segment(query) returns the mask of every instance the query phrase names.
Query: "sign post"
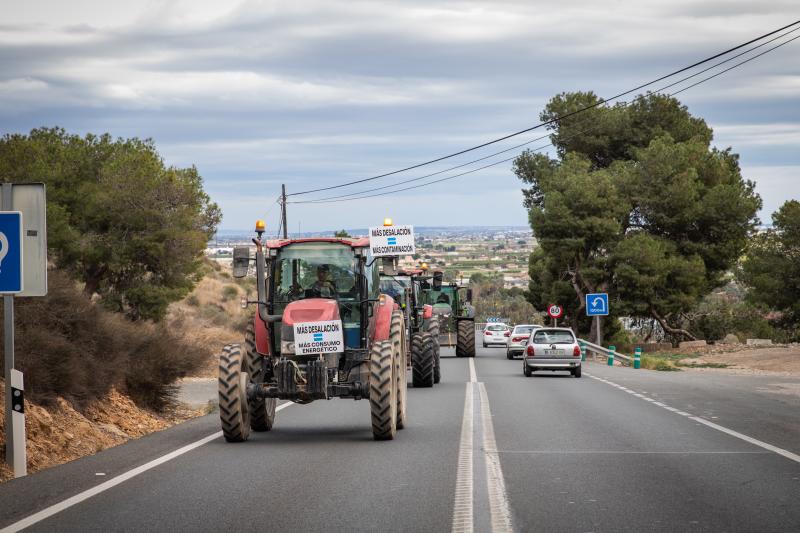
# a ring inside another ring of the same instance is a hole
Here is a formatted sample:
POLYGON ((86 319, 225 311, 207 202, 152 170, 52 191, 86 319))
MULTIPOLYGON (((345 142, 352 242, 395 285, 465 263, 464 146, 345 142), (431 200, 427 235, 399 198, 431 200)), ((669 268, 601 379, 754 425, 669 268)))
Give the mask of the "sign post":
POLYGON ((602 329, 601 316, 607 316, 609 313, 608 293, 592 293, 585 296, 585 306, 587 316, 591 316, 595 317, 596 333, 596 344, 602 345, 602 329))
POLYGON ((43 183, 25 184, 3 183, 1 188, 0 213, 0 292, 3 296, 4 313, 5 395, 6 445, 6 462, 13 468, 15 477, 21 477, 27 475, 24 405, 24 385, 23 374, 14 368, 15 345, 14 332, 14 296, 44 296, 47 292, 46 223, 45 188, 43 183))
POLYGON ((557 321, 563 314, 563 308, 556 304, 551 304, 548 308, 547 312, 549 316, 553 319, 554 327, 557 327, 558 323, 557 321))

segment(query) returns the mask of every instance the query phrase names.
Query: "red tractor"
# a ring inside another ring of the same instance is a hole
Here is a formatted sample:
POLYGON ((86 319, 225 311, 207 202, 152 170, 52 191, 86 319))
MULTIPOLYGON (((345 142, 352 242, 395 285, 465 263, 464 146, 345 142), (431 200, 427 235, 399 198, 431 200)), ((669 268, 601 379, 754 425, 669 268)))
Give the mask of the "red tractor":
MULTIPOLYGON (((303 404, 334 397, 369 400, 373 435, 376 440, 390 440, 406 422, 406 346, 404 313, 389 295, 380 295, 378 265, 368 258, 369 239, 329 238, 286 239, 262 242, 263 222, 256 225, 258 237, 254 239, 257 292, 256 311, 246 333, 244 346, 236 344, 226 346, 220 358, 219 373, 219 399, 222 430, 227 442, 246 441, 251 431, 267 431, 273 428, 278 398, 303 404)), ((249 246, 234 249, 234 277, 245 277, 252 261, 249 246)))

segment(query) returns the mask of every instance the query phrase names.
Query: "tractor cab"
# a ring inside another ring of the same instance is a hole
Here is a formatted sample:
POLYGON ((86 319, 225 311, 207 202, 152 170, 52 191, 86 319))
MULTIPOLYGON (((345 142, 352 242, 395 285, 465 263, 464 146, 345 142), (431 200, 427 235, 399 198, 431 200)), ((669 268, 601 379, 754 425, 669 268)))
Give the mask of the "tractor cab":
POLYGON ((281 347, 280 352, 291 356, 289 343, 280 343, 281 339, 288 342, 291 335, 291 325, 296 321, 307 321, 314 318, 314 309, 321 313, 323 309, 332 310, 326 320, 341 319, 345 347, 355 349, 364 348, 367 321, 363 319, 370 299, 374 301, 378 296, 377 268, 366 260, 366 247, 359 246, 361 241, 345 239, 312 240, 303 239, 295 241, 269 241, 266 246, 269 253, 268 301, 273 304, 269 314, 280 314, 285 316, 274 348, 281 347))

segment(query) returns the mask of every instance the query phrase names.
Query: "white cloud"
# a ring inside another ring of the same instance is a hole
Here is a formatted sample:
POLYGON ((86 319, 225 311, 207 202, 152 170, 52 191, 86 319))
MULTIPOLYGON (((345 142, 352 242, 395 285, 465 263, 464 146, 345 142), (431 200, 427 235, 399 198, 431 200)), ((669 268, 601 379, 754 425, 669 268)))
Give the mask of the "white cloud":
POLYGON ((722 147, 731 146, 738 150, 742 147, 765 146, 773 147, 778 146, 796 146, 800 149, 800 123, 773 123, 769 124, 738 124, 714 125, 715 145, 722 147))
MULTIPOLYGON (((282 0, 220 2, 212 0, 126 2, 29 0, 4 11, 0 27, 0 116, 7 132, 58 124, 73 130, 153 137, 167 160, 182 165, 197 164, 214 194, 223 198, 227 225, 256 204, 231 190, 231 184, 263 192, 283 180, 306 184, 333 183, 415 163, 536 124, 543 103, 557 92, 581 89, 607 96, 744 41, 796 18, 795 1, 705 0, 619 1, 601 4, 593 0, 495 1, 452 0, 434 3, 421 0, 372 1, 282 0)), ((759 188, 771 204, 800 190, 800 181, 788 178, 800 158, 800 75, 795 61, 800 40, 680 96, 714 125, 717 145, 732 145, 745 161, 769 162, 770 154, 782 146, 782 167, 747 167, 746 176, 759 176, 759 188)), ((526 221, 516 196, 520 185, 506 166, 496 172, 453 182, 469 209, 436 207, 453 186, 410 191, 403 215, 422 223, 455 223, 464 212, 468 222, 485 223, 504 217, 526 221), (505 193, 487 192, 487 183, 505 193)), ((350 207, 341 214, 354 220, 367 212, 350 207)), ((369 214, 376 216, 390 200, 381 199, 369 214)), ((314 210, 303 211, 304 224, 313 225, 314 210)), ((525 139, 496 146, 498 150, 525 139)))

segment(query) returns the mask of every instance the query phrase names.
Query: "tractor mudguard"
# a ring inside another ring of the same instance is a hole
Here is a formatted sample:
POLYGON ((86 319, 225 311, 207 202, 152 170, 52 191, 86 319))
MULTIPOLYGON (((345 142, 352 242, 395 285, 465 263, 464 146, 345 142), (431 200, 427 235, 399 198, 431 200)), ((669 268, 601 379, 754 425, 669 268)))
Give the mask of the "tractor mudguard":
POLYGON ((392 314, 395 308, 394 303, 394 299, 390 296, 386 295, 382 295, 383 305, 379 303, 374 304, 373 311, 373 319, 374 327, 371 328, 371 342, 383 341, 389 339, 392 314))
POLYGON ((256 313, 254 316, 254 326, 256 346, 256 351, 260 354, 270 356, 271 354, 269 330, 267 329, 266 324, 256 313))

